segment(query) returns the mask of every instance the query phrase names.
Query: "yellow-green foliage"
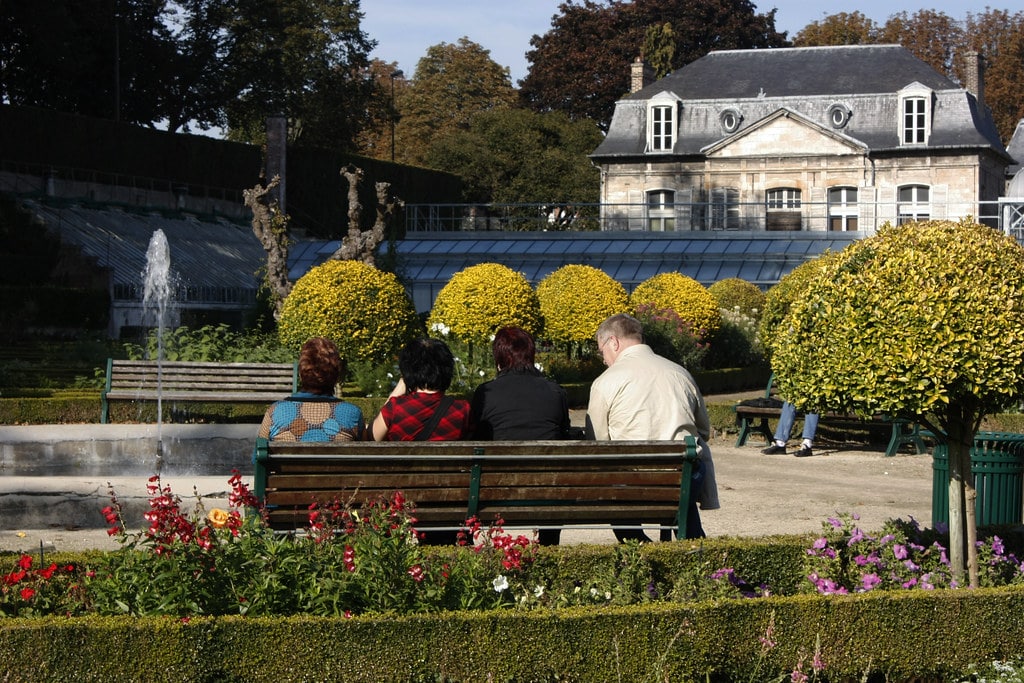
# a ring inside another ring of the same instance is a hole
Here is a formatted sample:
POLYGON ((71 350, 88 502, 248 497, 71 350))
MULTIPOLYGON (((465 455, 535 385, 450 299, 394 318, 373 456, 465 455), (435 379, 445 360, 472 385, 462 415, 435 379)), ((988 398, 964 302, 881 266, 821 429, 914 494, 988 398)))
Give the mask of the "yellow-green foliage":
POLYGON ((774 344, 780 333, 784 335, 787 331, 781 326, 793 302, 804 295, 805 290, 826 266, 837 258, 838 254, 834 252, 826 252, 817 258, 799 265, 768 290, 765 297, 762 314, 760 318, 758 334, 764 350, 770 355, 774 344))
POLYGON ((365 263, 349 260, 332 260, 312 269, 296 282, 284 304, 278 327, 280 340, 285 345, 296 350, 311 336, 325 336, 336 343, 343 357, 350 361, 357 360, 380 362, 394 356, 404 343, 421 331, 415 311, 403 287, 392 273, 383 272, 365 263))
POLYGON ((547 339, 554 342, 581 343, 591 339, 600 323, 609 316, 628 311, 628 296, 624 287, 601 270, 588 265, 566 265, 553 272, 538 284, 537 292, 544 321, 544 334, 547 339))
POLYGON ((518 326, 535 336, 541 329, 540 306, 536 294, 523 275, 501 264, 485 263, 470 267, 454 275, 437 296, 428 320, 428 327, 432 330, 444 329, 446 333, 466 342, 488 342, 496 330, 505 326, 518 326))
POLYGON ((1017 401, 1024 392, 1024 247, 990 228, 967 220, 961 222, 933 221, 881 227, 877 235, 849 245, 809 286, 805 296, 794 302, 782 325, 788 329, 775 343, 773 363, 780 392, 802 408, 910 416, 931 415, 942 430, 951 435, 973 432, 973 421, 1017 401))
POLYGON ((635 310, 639 305, 650 304, 659 309, 672 309, 683 320, 691 323, 698 338, 705 339, 713 335, 721 326, 721 317, 718 302, 708 289, 693 279, 678 272, 671 272, 657 275, 643 282, 635 289, 630 297, 630 305, 635 310))
POLYGON ((764 309, 765 295, 757 286, 740 278, 728 278, 714 283, 707 289, 717 301, 720 308, 729 311, 737 310, 741 313, 755 320, 759 319, 764 309))

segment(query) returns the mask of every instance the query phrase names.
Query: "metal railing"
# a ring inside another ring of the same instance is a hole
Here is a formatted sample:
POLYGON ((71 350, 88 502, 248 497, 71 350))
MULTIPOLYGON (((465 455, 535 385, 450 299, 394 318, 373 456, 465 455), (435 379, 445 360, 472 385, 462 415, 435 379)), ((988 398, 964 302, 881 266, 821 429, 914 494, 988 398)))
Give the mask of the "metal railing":
POLYGON ((802 202, 796 206, 770 210, 765 203, 730 203, 696 202, 654 206, 638 204, 409 204, 406 208, 406 233, 468 231, 628 231, 651 232, 736 231, 873 231, 885 222, 897 224, 913 220, 940 219, 958 220, 967 216, 1010 235, 1024 243, 1024 199, 1003 201, 910 203, 904 202, 863 202, 839 206, 825 202, 802 202))

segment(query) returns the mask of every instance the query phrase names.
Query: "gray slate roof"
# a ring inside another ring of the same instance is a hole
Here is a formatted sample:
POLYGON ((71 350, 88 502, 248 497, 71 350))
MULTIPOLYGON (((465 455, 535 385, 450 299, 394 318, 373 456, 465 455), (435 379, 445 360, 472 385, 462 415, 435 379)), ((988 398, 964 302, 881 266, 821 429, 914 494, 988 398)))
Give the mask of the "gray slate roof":
POLYGON ((735 135, 781 108, 788 108, 830 130, 828 110, 833 104, 844 104, 853 114, 840 132, 874 151, 901 149, 898 133, 898 91, 916 82, 931 89, 936 95, 929 148, 988 148, 1001 155, 1006 154, 990 116, 979 111, 975 97, 898 45, 858 45, 712 52, 635 93, 629 94, 617 102, 609 133, 591 157, 656 156, 644 153, 647 101, 666 90, 681 99, 680 133, 674 151, 676 155, 701 155, 704 148, 731 136, 720 127, 719 115, 726 107, 739 110, 743 120, 735 135))

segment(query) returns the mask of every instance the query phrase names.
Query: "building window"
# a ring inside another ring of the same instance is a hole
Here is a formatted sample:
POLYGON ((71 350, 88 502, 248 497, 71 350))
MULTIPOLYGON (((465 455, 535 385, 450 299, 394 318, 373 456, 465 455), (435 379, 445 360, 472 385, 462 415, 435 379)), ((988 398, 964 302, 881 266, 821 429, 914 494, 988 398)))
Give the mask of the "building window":
POLYGON ((723 129, 726 133, 733 133, 738 129, 743 118, 739 111, 730 107, 721 112, 720 117, 720 122, 723 129))
POLYGON ((927 142, 927 101, 925 97, 908 97, 903 100, 903 110, 902 139, 904 144, 922 144, 927 142))
POLYGON ((708 219, 708 229, 713 230, 738 230, 740 226, 739 193, 737 188, 712 188, 708 219))
POLYGON ((836 129, 840 129, 846 126, 852 114, 851 110, 843 104, 836 103, 830 106, 828 110, 829 124, 836 129))
POLYGON ((674 105, 658 105, 650 107, 649 143, 648 147, 650 151, 671 151, 674 145, 675 129, 675 109, 674 105))
POLYGON ((930 187, 923 185, 909 185, 898 188, 897 224, 901 225, 908 222, 930 220, 930 187))
POLYGON ((794 188, 779 188, 766 191, 766 230, 792 231, 800 230, 802 222, 801 205, 801 190, 794 188))
POLYGON ((654 190, 647 193, 648 230, 662 232, 675 230, 675 213, 674 192, 670 190, 654 190))
POLYGON ((828 229, 832 231, 858 231, 858 209, 857 205, 858 191, 856 187, 835 187, 828 190, 828 212, 829 218, 828 229))

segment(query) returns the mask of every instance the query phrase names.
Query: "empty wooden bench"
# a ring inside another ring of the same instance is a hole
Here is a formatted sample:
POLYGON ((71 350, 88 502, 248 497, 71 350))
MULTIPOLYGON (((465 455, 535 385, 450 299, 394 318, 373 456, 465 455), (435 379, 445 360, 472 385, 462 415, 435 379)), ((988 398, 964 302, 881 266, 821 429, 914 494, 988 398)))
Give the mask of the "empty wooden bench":
POLYGON ((550 530, 568 525, 614 525, 620 528, 636 528, 644 524, 657 524, 665 541, 676 528, 686 530, 693 467, 698 457, 694 438, 680 442, 537 441, 378 442, 295 443, 257 439, 253 491, 267 506, 270 527, 288 532, 306 527, 310 504, 353 500, 354 505, 399 491, 416 505, 417 529, 458 530, 472 516, 487 524, 499 516, 506 525, 550 530))
MULTIPOLYGON (((879 415, 866 419, 855 415, 830 412, 819 414, 819 424, 864 428, 868 428, 874 425, 885 425, 891 427, 890 437, 886 450, 886 456, 894 456, 903 444, 913 444, 918 455, 926 452, 926 447, 921 435, 919 426, 905 420, 879 415)), ((769 379, 764 397, 740 402, 734 407, 739 431, 736 443, 737 447, 743 446, 752 431, 760 433, 769 444, 774 438, 774 431, 769 427, 768 419, 779 419, 784 402, 775 395, 773 386, 774 374, 769 379)))
POLYGON ((202 402, 269 403, 283 398, 295 392, 298 384, 297 363, 235 363, 219 362, 143 361, 108 359, 105 386, 101 394, 101 423, 109 422, 109 406, 112 401, 155 401, 159 399, 167 403, 202 402))

